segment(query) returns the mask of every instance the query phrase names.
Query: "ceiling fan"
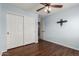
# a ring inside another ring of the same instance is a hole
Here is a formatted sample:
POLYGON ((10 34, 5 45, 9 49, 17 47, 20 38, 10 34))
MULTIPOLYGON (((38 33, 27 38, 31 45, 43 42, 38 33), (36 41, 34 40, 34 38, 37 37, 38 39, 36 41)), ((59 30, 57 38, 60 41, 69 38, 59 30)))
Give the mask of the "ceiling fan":
POLYGON ((64 6, 62 5, 53 5, 50 3, 39 3, 45 6, 37 10, 36 11, 38 12, 45 8, 45 12, 50 13, 52 7, 55 8, 62 8, 64 6))

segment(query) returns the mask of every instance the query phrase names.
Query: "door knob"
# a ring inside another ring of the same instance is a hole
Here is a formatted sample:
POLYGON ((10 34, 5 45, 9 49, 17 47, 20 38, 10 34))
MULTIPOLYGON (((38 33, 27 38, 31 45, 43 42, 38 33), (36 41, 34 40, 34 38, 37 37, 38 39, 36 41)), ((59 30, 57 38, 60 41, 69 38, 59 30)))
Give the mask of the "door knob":
POLYGON ((9 35, 9 32, 6 33, 9 35))

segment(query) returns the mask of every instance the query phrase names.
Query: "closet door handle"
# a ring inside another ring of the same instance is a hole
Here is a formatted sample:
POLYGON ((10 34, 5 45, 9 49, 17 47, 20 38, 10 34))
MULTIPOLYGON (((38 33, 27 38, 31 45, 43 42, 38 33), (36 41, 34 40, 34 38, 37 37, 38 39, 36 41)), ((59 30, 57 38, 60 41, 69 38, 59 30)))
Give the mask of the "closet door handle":
POLYGON ((8 35, 11 33, 7 32, 8 35))

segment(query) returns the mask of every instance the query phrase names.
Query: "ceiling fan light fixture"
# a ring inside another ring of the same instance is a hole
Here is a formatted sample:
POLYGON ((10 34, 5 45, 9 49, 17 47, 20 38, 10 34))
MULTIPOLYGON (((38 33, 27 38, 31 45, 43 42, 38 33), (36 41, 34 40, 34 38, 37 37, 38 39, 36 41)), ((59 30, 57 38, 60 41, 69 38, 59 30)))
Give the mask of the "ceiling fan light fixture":
POLYGON ((47 12, 46 8, 44 11, 47 12))
POLYGON ((48 6, 44 9, 48 10, 50 8, 48 6))
POLYGON ((46 12, 50 11, 49 12, 51 11, 51 7, 49 6, 48 6, 43 10, 46 12))
POLYGON ((48 7, 49 6, 45 7, 44 11, 47 12, 48 8, 48 7))
POLYGON ((51 11, 51 7, 49 5, 48 10, 51 11))

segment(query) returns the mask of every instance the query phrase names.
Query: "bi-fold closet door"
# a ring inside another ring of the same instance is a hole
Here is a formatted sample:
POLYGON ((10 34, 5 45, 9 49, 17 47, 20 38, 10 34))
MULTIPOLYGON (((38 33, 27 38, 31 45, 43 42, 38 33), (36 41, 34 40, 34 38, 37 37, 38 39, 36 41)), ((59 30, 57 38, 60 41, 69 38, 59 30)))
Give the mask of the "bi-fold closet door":
POLYGON ((7 16, 7 49, 13 48, 24 45, 29 44, 35 42, 35 23, 34 19, 28 16, 22 16, 14 14, 12 14, 8 13, 7 16))
POLYGON ((34 18, 29 16, 25 16, 24 19, 24 45, 35 42, 35 38, 36 40, 35 36, 36 32, 35 33, 36 28, 37 30, 35 20, 34 18))

